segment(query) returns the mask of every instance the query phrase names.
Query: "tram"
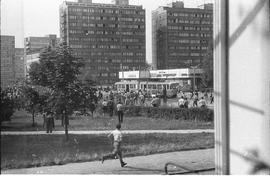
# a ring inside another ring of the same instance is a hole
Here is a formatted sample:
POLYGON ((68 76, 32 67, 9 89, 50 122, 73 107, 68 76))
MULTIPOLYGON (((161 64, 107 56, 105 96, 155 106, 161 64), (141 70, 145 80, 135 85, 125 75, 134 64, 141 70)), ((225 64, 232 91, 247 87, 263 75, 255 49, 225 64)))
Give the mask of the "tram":
POLYGON ((118 92, 128 92, 142 90, 142 91, 146 91, 148 95, 155 96, 159 96, 163 95, 163 89, 166 89, 166 94, 168 98, 172 98, 176 96, 177 94, 177 89, 179 86, 179 82, 173 81, 167 81, 161 82, 155 81, 157 82, 151 81, 140 81, 142 82, 136 81, 122 81, 120 82, 116 82, 115 84, 118 92))

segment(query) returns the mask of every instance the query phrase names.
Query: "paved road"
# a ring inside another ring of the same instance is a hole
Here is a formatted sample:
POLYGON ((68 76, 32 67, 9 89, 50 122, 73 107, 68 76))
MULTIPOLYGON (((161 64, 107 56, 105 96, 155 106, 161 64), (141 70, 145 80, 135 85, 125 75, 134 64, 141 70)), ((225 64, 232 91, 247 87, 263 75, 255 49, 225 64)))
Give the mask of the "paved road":
MULTIPOLYGON (((122 168, 120 166, 119 160, 106 160, 103 164, 99 161, 79 163, 75 163, 58 166, 53 166, 33 168, 22 169, 18 169, 2 170, 2 174, 105 174, 103 175, 110 174, 133 174, 131 175, 140 174, 146 175, 153 174, 159 174, 157 175, 165 174, 164 167, 167 162, 173 162, 179 165, 185 166, 189 168, 195 169, 199 169, 214 168, 214 149, 207 149, 205 150, 196 150, 190 151, 174 152, 161 154, 157 154, 145 156, 141 156, 125 158, 124 159, 128 164, 126 167, 122 168)), ((169 167, 169 172, 174 171, 180 172, 180 170, 174 167, 169 167)), ((213 175, 215 171, 211 171, 202 173, 202 174, 213 175)))
MULTIPOLYGON (((122 132, 125 134, 137 134, 154 133, 171 133, 178 134, 197 133, 214 133, 214 130, 212 129, 203 129, 199 130, 123 130, 122 132)), ((49 134, 48 134, 44 131, 1 131, 1 135, 41 135, 45 134, 48 135, 54 135, 63 134, 66 132, 62 131, 53 131, 53 133, 49 134)), ((67 133, 72 134, 106 134, 110 132, 111 132, 111 130, 108 130, 104 131, 70 131, 67 133)))

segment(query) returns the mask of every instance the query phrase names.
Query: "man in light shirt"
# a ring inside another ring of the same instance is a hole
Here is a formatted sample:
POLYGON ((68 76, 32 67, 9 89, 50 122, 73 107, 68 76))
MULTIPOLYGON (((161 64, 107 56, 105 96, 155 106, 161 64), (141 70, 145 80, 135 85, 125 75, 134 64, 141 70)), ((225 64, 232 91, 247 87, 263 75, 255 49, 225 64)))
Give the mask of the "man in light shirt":
POLYGON ((181 96, 181 97, 178 101, 178 105, 180 108, 184 108, 184 105, 185 101, 183 96, 181 96))
POLYGON ((113 144, 114 148, 112 152, 112 153, 109 154, 102 157, 102 163, 107 159, 113 159, 117 156, 118 157, 120 161, 121 167, 124 167, 127 163, 124 162, 122 158, 121 144, 122 140, 122 132, 120 131, 121 127, 121 124, 117 124, 116 127, 116 129, 109 134, 108 137, 108 138, 112 138, 110 137, 113 136, 113 140, 114 140, 113 144))

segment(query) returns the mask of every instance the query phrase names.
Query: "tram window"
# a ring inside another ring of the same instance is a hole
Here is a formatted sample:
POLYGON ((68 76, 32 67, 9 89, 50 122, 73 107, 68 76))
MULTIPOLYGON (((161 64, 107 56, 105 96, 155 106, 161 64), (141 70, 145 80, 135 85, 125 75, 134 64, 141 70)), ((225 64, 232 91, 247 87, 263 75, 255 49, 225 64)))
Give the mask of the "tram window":
POLYGON ((162 85, 158 84, 160 85, 157 85, 157 89, 162 89, 162 85))
POLYGON ((175 89, 178 85, 177 83, 172 83, 174 84, 171 84, 170 88, 171 86, 171 89, 175 89))
POLYGON ((153 85, 153 89, 157 89, 157 85, 153 85))

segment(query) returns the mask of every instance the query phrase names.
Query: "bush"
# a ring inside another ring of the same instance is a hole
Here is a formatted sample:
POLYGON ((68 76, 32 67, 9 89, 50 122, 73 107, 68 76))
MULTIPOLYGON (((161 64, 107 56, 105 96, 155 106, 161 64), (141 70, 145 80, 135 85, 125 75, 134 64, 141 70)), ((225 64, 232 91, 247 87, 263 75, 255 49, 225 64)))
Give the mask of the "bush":
POLYGON ((131 106, 125 106, 124 109, 124 115, 125 117, 144 116, 151 118, 158 119, 156 118, 161 118, 169 120, 176 119, 182 120, 201 121, 212 122, 214 118, 214 112, 212 109, 202 108, 191 108, 185 109, 165 107, 156 108, 152 107, 131 106))
POLYGON ((11 119, 12 114, 13 116, 14 110, 14 102, 11 95, 13 95, 7 90, 3 91, 1 88, 1 115, 0 113, 1 117, 1 124, 4 121, 10 121, 11 119))

